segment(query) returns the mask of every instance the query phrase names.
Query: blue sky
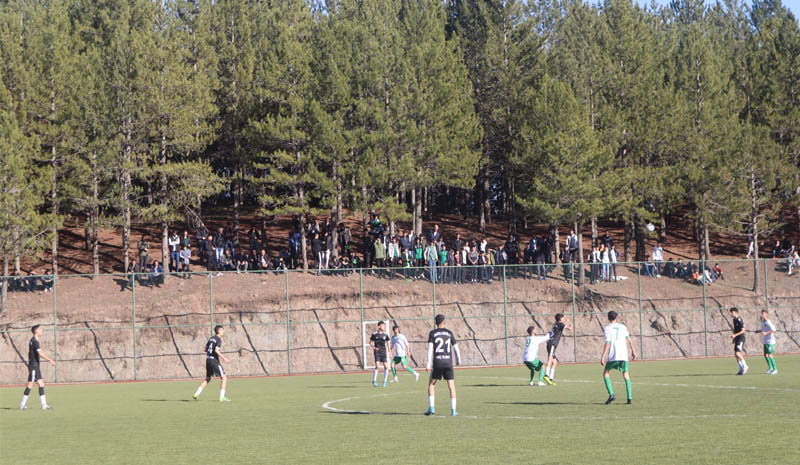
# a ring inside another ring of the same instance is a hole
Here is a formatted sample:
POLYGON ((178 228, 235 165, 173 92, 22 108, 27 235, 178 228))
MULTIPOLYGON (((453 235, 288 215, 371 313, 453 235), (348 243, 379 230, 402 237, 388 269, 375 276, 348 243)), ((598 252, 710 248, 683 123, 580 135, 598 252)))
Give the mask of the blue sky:
MULTIPOLYGON (((783 4, 790 9, 796 18, 800 17, 800 0, 782 0, 783 4)), ((670 0, 656 0, 658 4, 664 5, 668 5, 670 2, 670 0)), ((641 4, 650 4, 650 0, 636 0, 641 4)), ((706 0, 706 4, 711 4, 715 3, 715 1, 706 0)))

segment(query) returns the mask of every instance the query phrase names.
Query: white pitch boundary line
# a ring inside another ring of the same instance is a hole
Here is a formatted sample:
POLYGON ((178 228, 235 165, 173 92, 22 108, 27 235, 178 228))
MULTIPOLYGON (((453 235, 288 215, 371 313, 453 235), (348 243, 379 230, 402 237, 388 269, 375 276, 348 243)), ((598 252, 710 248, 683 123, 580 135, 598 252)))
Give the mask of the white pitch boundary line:
MULTIPOLYGON (((759 390, 783 392, 800 392, 800 389, 763 387, 753 386, 730 386, 716 385, 694 384, 679 383, 679 384, 662 383, 640 382, 633 379, 631 384, 640 385, 666 387, 691 387, 715 389, 742 390, 759 390)), ((467 375, 463 378, 506 380, 512 380, 521 381, 521 378, 507 377, 494 377, 472 376, 467 375)), ((599 383, 599 381, 579 380, 559 379, 558 382, 577 383, 590 384, 599 383)))
MULTIPOLYGON (((479 416, 459 415, 459 418, 483 420, 495 419, 510 420, 576 420, 587 421, 610 420, 645 420, 650 421, 654 420, 689 419, 718 419, 749 418, 754 415, 740 414, 702 414, 698 415, 670 415, 630 416, 619 416, 615 415, 603 416, 588 416, 582 417, 570 416, 479 416)), ((401 393, 390 393, 365 396, 356 396, 329 401, 322 404, 323 409, 337 413, 372 415, 383 413, 367 410, 355 410, 333 407, 334 404, 368 398, 386 397, 392 395, 412 394, 416 392, 403 392, 401 393)), ((796 417, 799 415, 787 414, 773 414, 770 416, 791 417, 796 417)), ((446 415, 434 415, 433 418, 446 418, 446 415)))

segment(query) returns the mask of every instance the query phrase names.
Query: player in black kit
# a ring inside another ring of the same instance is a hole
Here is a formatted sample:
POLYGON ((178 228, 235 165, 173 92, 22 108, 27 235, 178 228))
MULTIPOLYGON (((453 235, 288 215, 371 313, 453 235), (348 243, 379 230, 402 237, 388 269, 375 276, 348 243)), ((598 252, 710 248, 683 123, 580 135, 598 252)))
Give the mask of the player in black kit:
POLYGON ((749 368, 743 356, 743 350, 745 342, 745 331, 743 319, 739 315, 738 308, 732 306, 730 313, 733 321, 733 333, 731 336, 734 346, 734 352, 739 368, 737 375, 742 375, 746 374, 749 368))
POLYGON ((40 358, 46 359, 55 367, 55 361, 49 358, 41 351, 39 339, 43 331, 39 325, 35 325, 31 328, 32 336, 29 342, 28 367, 28 375, 27 384, 20 405, 20 410, 27 410, 26 404, 32 387, 36 383, 38 383, 41 406, 42 409, 51 409, 52 407, 47 404, 44 389, 45 385, 40 368, 40 358))
POLYGON ((558 364, 556 353, 557 348, 564 330, 573 330, 569 318, 565 318, 563 314, 559 313, 555 315, 555 322, 550 332, 549 331, 550 338, 547 343, 547 362, 545 368, 545 375, 544 380, 550 385, 557 385, 554 381, 554 376, 555 370, 558 364))
POLYGON ((225 395, 227 378, 219 361, 220 357, 226 362, 230 361, 220 350, 222 343, 222 337, 224 333, 224 329, 220 324, 214 327, 214 335, 207 342, 205 346, 206 364, 206 377, 197 390, 193 397, 196 401, 200 394, 210 381, 213 376, 217 376, 221 378, 221 386, 219 396, 219 402, 231 402, 225 395))
POLYGON ((373 349, 375 360, 375 367, 373 373, 373 386, 378 387, 377 378, 379 366, 384 366, 384 377, 382 386, 385 388, 387 384, 388 375, 390 370, 388 351, 390 338, 385 330, 386 326, 384 322, 382 321, 377 324, 377 331, 372 334, 370 338, 370 345, 373 349))
POLYGON ((456 392, 454 380, 453 359, 455 353, 455 363, 460 366, 461 358, 456 339, 451 331, 444 327, 445 316, 440 314, 435 317, 436 328, 429 333, 426 366, 428 370, 432 369, 428 386, 429 406, 424 415, 435 415, 435 385, 438 379, 446 379, 450 394, 452 416, 457 416, 456 405, 456 392))

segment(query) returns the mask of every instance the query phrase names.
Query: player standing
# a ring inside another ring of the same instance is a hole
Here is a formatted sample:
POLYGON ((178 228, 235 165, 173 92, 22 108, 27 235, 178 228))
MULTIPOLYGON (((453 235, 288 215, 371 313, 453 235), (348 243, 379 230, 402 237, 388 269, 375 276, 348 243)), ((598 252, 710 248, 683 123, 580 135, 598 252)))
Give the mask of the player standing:
POLYGON ((614 311, 609 311, 608 316, 610 324, 604 328, 604 338, 605 342, 601 362, 604 367, 603 375, 605 386, 608 392, 609 397, 605 403, 607 405, 616 400, 613 390, 610 378, 610 371, 616 369, 622 372, 625 381, 627 398, 627 404, 632 404, 632 397, 631 384, 629 375, 628 348, 630 348, 630 356, 631 360, 635 360, 636 356, 634 347, 630 339, 630 335, 627 328, 624 324, 617 323, 618 313, 614 311))
POLYGON ((730 312, 733 322, 733 333, 731 336, 734 346, 734 352, 739 368, 737 375, 742 375, 746 374, 749 368, 742 353, 745 342, 745 329, 743 319, 739 316, 738 307, 731 307, 730 312))
POLYGON ((375 368, 373 372, 373 379, 372 383, 374 387, 378 387, 377 380, 378 371, 381 364, 384 368, 384 377, 382 386, 386 387, 389 371, 388 355, 389 337, 385 331, 385 323, 381 320, 377 326, 377 331, 372 334, 370 338, 370 346, 373 348, 375 360, 375 368))
POLYGON ((558 364, 556 353, 557 348, 564 330, 573 330, 569 319, 565 318, 563 314, 559 313, 555 315, 555 322, 550 332, 549 331, 550 338, 546 346, 548 355, 547 364, 546 362, 544 380, 551 385, 556 385, 554 378, 555 370, 558 364))
POLYGON ((527 329, 528 336, 525 340, 525 348, 523 356, 523 362, 530 371, 530 384, 531 386, 535 385, 534 380, 536 371, 539 371, 539 376, 537 385, 544 386, 545 384, 542 380, 544 375, 543 364, 538 358, 538 351, 540 344, 550 339, 549 333, 543 336, 535 336, 535 326, 529 326, 527 329))
POLYGON ((40 358, 43 358, 51 363, 55 367, 55 361, 49 358, 41 351, 39 339, 43 331, 39 325, 35 325, 31 328, 32 336, 29 342, 28 368, 29 372, 27 383, 20 405, 20 410, 27 410, 26 404, 32 387, 36 383, 38 383, 41 406, 42 409, 53 409, 47 404, 44 390, 45 384, 41 374, 40 363, 40 358))
POLYGON ((461 359, 456 339, 451 331, 444 327, 445 316, 440 314, 435 317, 436 328, 429 333, 426 367, 431 372, 428 389, 429 399, 429 406, 424 415, 435 415, 435 385, 438 379, 446 379, 450 394, 452 416, 457 416, 456 403, 456 392, 454 380, 453 359, 453 353, 455 353, 456 364, 460 365, 461 359))
POLYGON ((224 329, 220 324, 214 327, 214 335, 208 341, 205 346, 206 360, 206 378, 199 386, 193 397, 196 401, 200 394, 210 381, 213 376, 217 376, 221 378, 221 384, 219 398, 219 402, 231 402, 225 395, 227 378, 219 361, 220 357, 226 362, 229 362, 229 359, 223 355, 220 349, 222 344, 222 337, 224 333, 224 329))
POLYGON ((776 342, 774 333, 776 329, 773 323, 768 319, 768 310, 761 310, 761 333, 763 338, 764 354, 768 368, 767 374, 773 375, 777 375, 778 373, 774 356, 775 346, 776 342))
POLYGON ((405 336, 401 334, 399 326, 395 325, 393 328, 393 335, 391 339, 391 348, 394 354, 392 362, 392 373, 394 378, 392 382, 399 382, 396 370, 396 365, 400 364, 415 377, 415 381, 417 381, 420 375, 408 365, 407 358, 411 356, 411 349, 405 336))

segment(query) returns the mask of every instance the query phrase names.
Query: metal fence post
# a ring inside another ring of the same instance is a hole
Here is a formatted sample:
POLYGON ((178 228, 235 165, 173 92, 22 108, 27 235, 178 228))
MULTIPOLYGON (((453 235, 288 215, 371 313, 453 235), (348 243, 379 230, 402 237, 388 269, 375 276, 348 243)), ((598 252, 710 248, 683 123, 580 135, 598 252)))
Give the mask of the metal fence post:
POLYGON ((365 347, 363 343, 364 335, 363 333, 364 329, 364 309, 363 286, 363 268, 359 268, 358 272, 359 274, 359 290, 360 312, 360 320, 361 326, 360 326, 362 334, 361 336, 362 340, 361 353, 362 365, 362 369, 366 370, 366 354, 365 347))
POLYGON ((133 279, 131 280, 132 294, 132 325, 133 347, 133 379, 137 381, 137 358, 136 347, 137 343, 136 326, 136 283, 135 274, 133 279))
POLYGON ((640 346, 640 353, 639 358, 644 359, 643 340, 643 317, 642 300, 641 277, 641 263, 636 263, 637 273, 638 300, 639 320, 640 346))
POLYGON ((54 361, 56 362, 54 370, 54 382, 58 382, 58 350, 57 327, 57 286, 58 288, 57 276, 54 269, 53 280, 52 294, 53 302, 53 315, 54 349, 54 361))
POLYGON ((212 335, 215 324, 214 321, 214 306, 213 285, 214 275, 209 273, 209 298, 210 320, 210 324, 212 335))
MULTIPOLYGON (((571 292, 572 300, 571 304, 572 308, 572 314, 573 324, 575 326, 576 306, 576 302, 575 283, 573 278, 571 281, 571 292)), ((574 326, 572 331, 573 335, 573 339, 574 361, 578 362, 577 340, 576 327, 574 326)), ((574 271, 571 276, 574 278, 574 271)))
POLYGON ((505 364, 508 365, 509 363, 508 336, 508 326, 507 303, 507 286, 506 265, 502 265, 503 277, 503 293, 504 325, 504 331, 505 353, 505 364))
POLYGON ((290 305, 289 282, 289 273, 288 269, 284 269, 285 279, 285 288, 286 310, 286 320, 287 342, 287 373, 292 375, 291 354, 291 328, 290 305))
POLYGON ((766 259, 763 259, 764 267, 764 271, 765 299, 765 309, 768 313, 769 311, 769 298, 768 275, 768 264, 767 266, 768 259, 764 258, 766 259))
MULTIPOLYGON (((707 315, 707 295, 706 284, 705 279, 702 279, 703 304, 704 322, 704 337, 705 353, 705 357, 708 357, 708 338, 707 315)), ((705 269, 705 261, 701 261, 701 271, 705 269)))

